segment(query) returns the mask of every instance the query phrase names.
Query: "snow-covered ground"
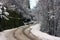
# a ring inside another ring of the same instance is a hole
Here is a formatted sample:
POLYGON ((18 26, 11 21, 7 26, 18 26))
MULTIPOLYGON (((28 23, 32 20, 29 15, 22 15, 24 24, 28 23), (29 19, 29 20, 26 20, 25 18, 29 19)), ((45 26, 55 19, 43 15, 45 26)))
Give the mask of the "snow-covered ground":
POLYGON ((32 31, 32 34, 43 40, 60 40, 60 37, 57 37, 49 35, 46 33, 40 31, 40 24, 37 24, 30 27, 31 29, 32 27, 31 33, 32 31))
POLYGON ((0 40, 7 40, 6 34, 11 31, 17 29, 15 28, 16 29, 11 29, 0 32, 0 40))
MULTIPOLYGON (((40 22, 39 24, 31 25, 29 28, 33 29, 31 31, 32 34, 43 40, 60 40, 60 37, 58 37, 52 36, 46 33, 40 31, 40 22)), ((8 29, 10 30, 6 30, 2 32, 0 32, 0 40, 7 40, 6 36, 5 36, 7 32, 14 30, 15 29, 8 29)))
POLYGON ((0 32, 0 40, 7 40, 6 36, 5 36, 8 31, 9 33, 8 29, 7 31, 0 32))

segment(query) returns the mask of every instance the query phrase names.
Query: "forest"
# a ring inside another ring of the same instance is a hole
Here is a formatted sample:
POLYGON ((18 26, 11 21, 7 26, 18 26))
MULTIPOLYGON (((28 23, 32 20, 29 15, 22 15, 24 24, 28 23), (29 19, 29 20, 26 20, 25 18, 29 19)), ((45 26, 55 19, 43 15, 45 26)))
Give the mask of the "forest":
MULTIPOLYGON (((33 23, 32 24, 34 24, 35 21, 37 21, 39 23, 41 22, 41 26, 40 27, 41 27, 40 31, 50 34, 51 35, 57 36, 60 37, 60 0, 39 0, 35 2, 34 5, 33 2, 31 0, 5 0, 3 1, 1 0, 1 2, 3 2, 5 4, 3 6, 7 8, 6 10, 9 13, 9 16, 6 17, 9 18, 9 20, 7 20, 3 18, 2 19, 0 19, 0 31, 6 30, 7 29, 15 28, 24 25, 24 23, 27 23, 29 25, 30 23, 28 23, 33 21, 33 23), (30 1, 31 1, 31 2, 30 1)), ((2 13, 3 13, 3 12, 2 13)), ((4 15, 4 14, 3 15, 4 15)))

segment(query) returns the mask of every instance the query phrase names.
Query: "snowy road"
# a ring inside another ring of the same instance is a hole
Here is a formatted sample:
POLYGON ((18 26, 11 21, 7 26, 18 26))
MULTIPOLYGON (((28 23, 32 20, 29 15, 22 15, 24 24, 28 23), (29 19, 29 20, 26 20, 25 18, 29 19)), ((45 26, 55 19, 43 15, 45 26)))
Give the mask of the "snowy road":
POLYGON ((18 28, 6 30, 2 32, 0 32, 0 40, 60 40, 60 37, 57 37, 46 34, 48 33, 44 33, 38 30, 40 30, 40 24, 35 24, 33 25, 28 25, 22 26, 18 28))

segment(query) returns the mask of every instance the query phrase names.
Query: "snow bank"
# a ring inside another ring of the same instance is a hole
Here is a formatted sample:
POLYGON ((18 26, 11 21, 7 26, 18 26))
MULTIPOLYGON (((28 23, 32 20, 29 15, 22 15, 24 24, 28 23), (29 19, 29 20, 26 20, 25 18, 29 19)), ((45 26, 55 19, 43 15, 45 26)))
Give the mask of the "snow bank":
POLYGON ((7 40, 6 36, 5 36, 8 31, 3 31, 5 32, 0 32, 0 40, 7 40))
POLYGON ((30 27, 31 29, 32 27, 31 33, 32 31, 32 34, 43 40, 60 40, 60 37, 57 37, 49 35, 46 33, 39 31, 40 29, 40 24, 37 24, 30 27))
POLYGON ((6 34, 11 31, 16 29, 18 28, 13 28, 15 29, 11 29, 0 32, 0 40, 7 40, 6 34))

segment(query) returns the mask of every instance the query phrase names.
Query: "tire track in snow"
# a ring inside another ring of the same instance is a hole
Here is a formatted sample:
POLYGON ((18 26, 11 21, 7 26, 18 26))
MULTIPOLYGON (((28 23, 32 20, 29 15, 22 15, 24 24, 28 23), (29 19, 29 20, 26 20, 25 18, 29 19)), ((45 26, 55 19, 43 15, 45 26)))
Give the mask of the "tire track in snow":
POLYGON ((31 26, 24 28, 23 32, 24 34, 25 35, 32 40, 42 40, 40 39, 31 33, 31 30, 33 30, 29 27, 31 26))

